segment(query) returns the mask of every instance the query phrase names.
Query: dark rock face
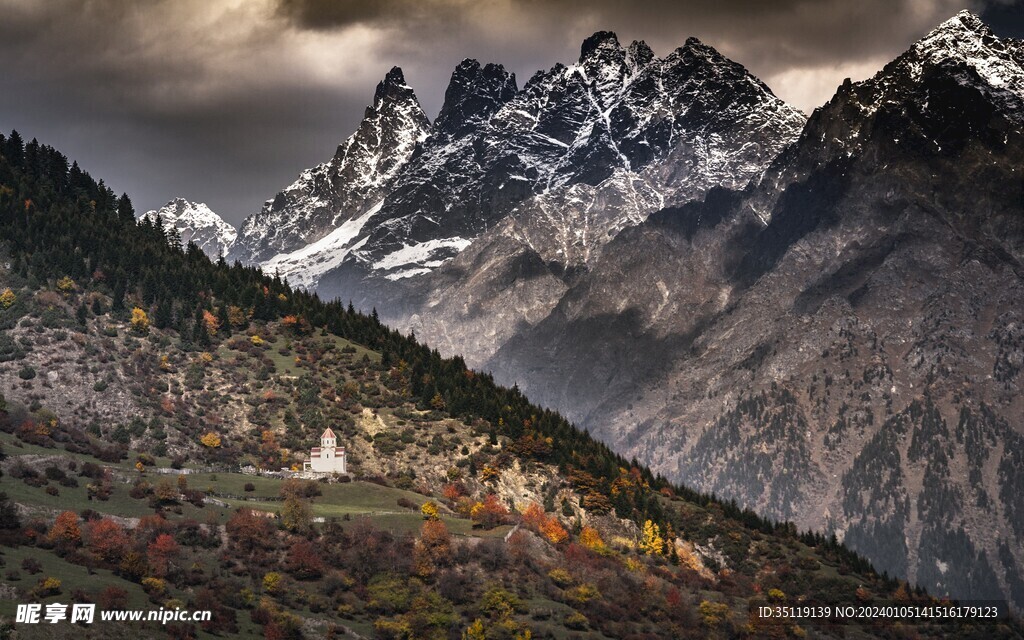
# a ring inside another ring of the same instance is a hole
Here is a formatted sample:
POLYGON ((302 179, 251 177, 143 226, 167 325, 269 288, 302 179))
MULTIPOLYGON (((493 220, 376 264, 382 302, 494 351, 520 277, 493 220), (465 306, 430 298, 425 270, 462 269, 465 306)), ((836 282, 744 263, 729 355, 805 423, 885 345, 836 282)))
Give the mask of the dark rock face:
POLYGON ((1024 365, 1024 180, 1024 75, 1019 43, 998 39, 973 16, 965 12, 948 21, 867 82, 843 85, 833 100, 812 115, 798 141, 772 164, 759 182, 740 192, 712 192, 704 201, 664 210, 618 235, 543 320, 509 340, 485 366, 542 402, 560 408, 626 455, 635 455, 666 475, 808 528, 829 529, 891 573, 906 576, 935 592, 975 598, 1008 597, 1023 607, 1021 546, 1024 421, 1020 371, 1024 365))
POLYGON ((445 100, 434 126, 434 133, 457 137, 464 135, 489 120, 494 113, 515 96, 517 89, 514 75, 505 71, 501 65, 489 64, 482 67, 476 60, 466 59, 455 70, 445 94, 445 100))

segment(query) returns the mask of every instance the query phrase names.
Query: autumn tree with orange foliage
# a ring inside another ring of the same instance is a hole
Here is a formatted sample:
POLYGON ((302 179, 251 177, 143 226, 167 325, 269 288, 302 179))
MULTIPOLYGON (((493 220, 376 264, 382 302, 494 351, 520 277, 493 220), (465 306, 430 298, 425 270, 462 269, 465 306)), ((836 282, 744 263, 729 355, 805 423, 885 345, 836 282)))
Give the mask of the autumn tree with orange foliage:
POLYGON ((160 534, 147 548, 147 561, 152 575, 158 577, 163 577, 167 575, 171 562, 177 555, 179 551, 179 545, 170 534, 160 534))
POLYGON ((251 553, 264 547, 273 540, 274 527, 267 519, 257 516, 249 509, 239 509, 226 523, 225 528, 229 538, 237 547, 246 552, 251 553))
POLYGON ((308 321, 301 317, 294 315, 286 315, 281 320, 281 324, 285 329, 289 329, 297 333, 302 334, 309 333, 312 328, 308 321))
POLYGON ((281 448, 276 438, 276 434, 272 431, 268 429, 261 432, 261 440, 260 449, 261 459, 263 463, 272 466, 280 461, 281 457, 281 448))
POLYGON ((521 515, 523 524, 534 530, 538 530, 546 518, 546 515, 542 506, 535 502, 531 502, 523 511, 521 515))
POLYGON ((174 529, 174 525, 161 515, 157 514, 142 516, 135 528, 134 533, 135 537, 141 539, 153 539, 158 535, 164 533, 171 533, 174 529))
POLYGON ((308 540, 300 540, 291 545, 285 560, 285 566, 288 572, 298 579, 303 580, 313 580, 318 579, 324 574, 324 564, 320 555, 308 540))
POLYGON ((473 505, 470 512, 470 517, 476 525, 486 529, 490 529, 505 523, 508 521, 509 513, 508 509, 502 504, 496 494, 492 493, 486 496, 484 500, 473 505))
POLYGON ((540 528, 540 532, 547 540, 553 544, 559 544, 567 540, 569 536, 567 531, 555 517, 546 517, 540 528))
POLYGON ((446 499, 454 503, 466 495, 466 490, 465 485, 461 482, 454 482, 443 485, 442 493, 446 499))
POLYGON ((414 571, 422 577, 427 577, 432 574, 437 566, 443 566, 450 563, 452 554, 450 533, 444 522, 440 520, 426 520, 421 529, 421 535, 414 549, 414 571))
POLYGON ((547 515, 541 505, 533 502, 524 509, 521 516, 524 525, 540 534, 551 543, 556 544, 566 541, 569 537, 568 532, 555 517, 547 515))
POLYGON ((65 511, 58 515, 49 531, 47 535, 47 539, 56 546, 59 551, 66 551, 78 547, 81 543, 81 529, 79 525, 79 518, 77 514, 72 511, 65 511))
POLYGON ((451 550, 451 535, 445 523, 440 520, 429 520, 424 522, 421 528, 421 534, 420 541, 426 548, 430 549, 433 556, 438 560, 444 557, 450 556, 451 550))
POLYGON ((208 310, 202 310, 202 319, 208 336, 212 339, 217 335, 221 327, 221 323, 217 316, 208 310))
POLYGON ((88 549, 106 562, 114 562, 119 559, 124 549, 129 543, 130 539, 123 527, 108 517, 97 521, 89 522, 86 527, 87 545, 88 549))

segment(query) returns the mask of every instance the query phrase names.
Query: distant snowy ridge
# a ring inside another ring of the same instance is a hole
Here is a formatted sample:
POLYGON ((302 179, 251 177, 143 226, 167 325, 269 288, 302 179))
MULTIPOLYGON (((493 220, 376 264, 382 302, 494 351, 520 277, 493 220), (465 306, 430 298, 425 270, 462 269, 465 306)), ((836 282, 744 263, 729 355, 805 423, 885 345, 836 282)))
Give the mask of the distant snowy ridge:
POLYGON ((183 245, 192 241, 212 259, 216 259, 230 250, 235 243, 237 235, 235 228, 225 221, 204 203, 192 202, 178 196, 159 209, 149 211, 138 217, 142 219, 147 218, 154 223, 159 218, 166 229, 176 229, 181 238, 183 245))

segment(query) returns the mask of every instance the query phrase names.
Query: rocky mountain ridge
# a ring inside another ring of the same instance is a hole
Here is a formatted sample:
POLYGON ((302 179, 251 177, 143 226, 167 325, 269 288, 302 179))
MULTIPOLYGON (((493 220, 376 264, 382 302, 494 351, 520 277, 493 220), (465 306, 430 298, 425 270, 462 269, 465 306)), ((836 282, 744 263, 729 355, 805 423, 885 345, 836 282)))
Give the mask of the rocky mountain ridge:
MULTIPOLYGON (((18 602, 58 608, 69 598, 107 608, 180 604, 182 609, 211 611, 204 621, 141 622, 130 629, 98 619, 91 635, 113 638, 195 637, 201 634, 236 637, 559 637, 606 638, 738 636, 804 638, 801 621, 764 616, 762 606, 791 602, 805 606, 848 604, 945 606, 919 590, 879 573, 833 539, 772 521, 669 482, 611 451, 557 414, 432 349, 345 305, 290 288, 280 279, 168 243, 164 230, 136 220, 129 200, 69 164, 60 151, 13 135, 0 137, 0 362, 0 530, 3 570, 0 624, 20 631, 14 616, 18 602), (305 477, 301 466, 328 428, 346 449, 348 474, 305 477)), ((1019 621, 1006 619, 886 620, 826 629, 826 637, 948 636, 1020 637, 1019 621)), ((45 632, 53 638, 81 637, 80 627, 56 621, 45 632)))
POLYGON ((317 242, 262 263, 264 267, 327 296, 341 295, 366 308, 376 306, 389 320, 422 333, 447 351, 460 350, 472 363, 482 363, 521 322, 532 322, 550 311, 575 273, 586 268, 615 234, 661 208, 699 198, 712 186, 741 187, 759 174, 778 153, 797 136, 805 117, 782 101, 742 67, 694 38, 662 59, 641 41, 623 47, 612 32, 597 32, 583 43, 578 62, 536 74, 518 91, 513 76, 501 67, 466 60, 454 71, 441 112, 427 136, 398 173, 379 206, 346 221, 317 242), (511 314, 494 295, 500 284, 524 272, 530 278, 511 314), (503 319, 479 334, 480 318, 503 319), (475 266, 473 282, 461 278, 469 265, 475 266), (466 339, 474 335, 490 336, 473 345, 466 339))

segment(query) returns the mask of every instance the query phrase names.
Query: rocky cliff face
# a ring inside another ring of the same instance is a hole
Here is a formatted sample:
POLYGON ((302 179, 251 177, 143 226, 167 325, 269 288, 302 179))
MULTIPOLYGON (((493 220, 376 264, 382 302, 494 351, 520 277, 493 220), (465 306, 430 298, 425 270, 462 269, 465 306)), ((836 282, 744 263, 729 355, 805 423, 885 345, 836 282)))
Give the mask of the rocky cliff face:
POLYGON ((742 68, 694 38, 661 60, 641 41, 622 48, 613 33, 600 32, 585 41, 577 64, 536 74, 517 95, 502 90, 511 84, 481 76, 467 78, 462 65, 455 73, 434 132, 396 182, 363 245, 337 271, 318 282, 322 294, 351 296, 366 306, 374 305, 390 320, 417 333, 443 349, 464 354, 472 363, 481 363, 524 323, 534 323, 548 313, 577 273, 583 272, 617 231, 640 222, 653 210, 699 198, 713 185, 740 187, 759 174, 798 134, 805 118, 742 68), (456 130, 446 126, 446 115, 459 109, 458 95, 470 89, 489 110, 482 116, 458 119, 467 124, 456 130))
POLYGON ((843 84, 832 101, 812 115, 798 142, 780 156, 758 182, 742 192, 713 190, 703 202, 665 209, 616 237, 541 322, 510 339, 487 365, 506 382, 516 381, 531 396, 565 411, 626 455, 635 455, 667 475, 807 527, 830 529, 891 573, 907 576, 934 591, 966 597, 1009 597, 1024 607, 1022 538, 1024 534, 1022 386, 1024 273, 1024 185, 1019 174, 1024 158, 1022 44, 997 38, 973 15, 963 12, 939 27, 867 82, 843 84))
POLYGON ((216 259, 220 256, 228 253, 235 243, 237 233, 235 229, 214 212, 204 203, 194 203, 180 197, 170 201, 159 209, 146 212, 142 217, 146 217, 155 222, 158 218, 167 229, 175 229, 182 243, 194 243, 210 257, 216 259))

